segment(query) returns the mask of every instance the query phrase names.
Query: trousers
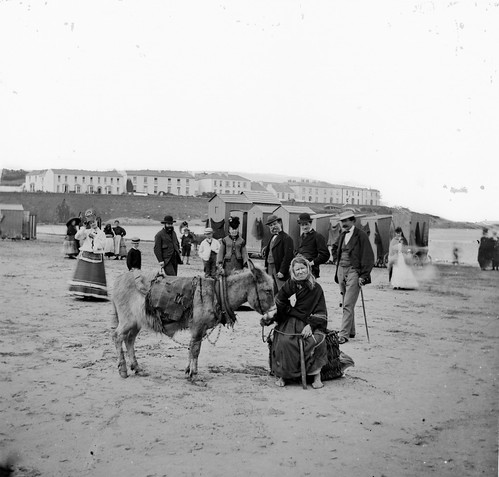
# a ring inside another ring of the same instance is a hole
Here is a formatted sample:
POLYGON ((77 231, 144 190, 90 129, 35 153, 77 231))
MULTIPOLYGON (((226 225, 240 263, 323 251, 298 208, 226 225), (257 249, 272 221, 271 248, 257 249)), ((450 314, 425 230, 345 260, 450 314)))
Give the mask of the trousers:
POLYGON ((358 282, 359 278, 358 272, 351 267, 346 267, 338 266, 338 280, 341 293, 343 297, 343 311, 341 327, 338 335, 347 339, 356 334, 355 327, 355 315, 354 310, 360 291, 360 287, 358 282))

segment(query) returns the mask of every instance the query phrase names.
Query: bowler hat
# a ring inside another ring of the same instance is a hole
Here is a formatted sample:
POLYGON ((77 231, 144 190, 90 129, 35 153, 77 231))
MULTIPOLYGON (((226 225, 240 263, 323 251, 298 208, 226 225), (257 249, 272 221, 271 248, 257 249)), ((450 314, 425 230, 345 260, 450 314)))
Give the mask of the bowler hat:
POLYGON ((341 212, 339 216, 339 221, 346 220, 351 218, 355 218, 355 214, 353 210, 346 210, 342 212, 341 212))
POLYGON ((298 221, 297 219, 298 224, 307 223, 312 222, 312 219, 309 213, 301 213, 299 216, 298 221))
POLYGON ((169 215, 166 215, 163 221, 160 222, 163 224, 172 224, 177 221, 173 220, 173 217, 169 215))
POLYGON ((269 225, 274 222, 280 220, 278 221, 282 221, 282 219, 281 218, 276 216, 277 215, 271 215, 267 218, 266 225, 269 225))

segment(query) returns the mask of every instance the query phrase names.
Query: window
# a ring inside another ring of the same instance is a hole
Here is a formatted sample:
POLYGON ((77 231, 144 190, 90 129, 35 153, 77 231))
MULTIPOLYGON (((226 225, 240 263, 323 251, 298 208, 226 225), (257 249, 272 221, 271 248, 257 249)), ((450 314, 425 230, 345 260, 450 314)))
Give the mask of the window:
POLYGON ((189 180, 187 177, 186 182, 186 184, 189 185, 189 180))
MULTIPOLYGON (((119 178, 117 178, 117 184, 119 184, 119 178)), ((111 178, 111 182, 112 184, 112 180, 111 178)))
POLYGON ((146 184, 147 184, 148 180, 148 178, 146 177, 143 178, 143 183, 146 184))
POLYGON ((180 179, 177 179, 177 185, 180 185, 181 181, 180 179))
POLYGON ((113 179, 111 176, 110 181, 110 183, 113 184, 113 179))
POLYGON ((76 184, 75 187, 75 193, 79 193, 81 192, 81 188, 80 185, 76 184))
POLYGON ((189 195, 189 187, 186 187, 186 195, 189 195))
POLYGON ((154 184, 157 184, 158 180, 158 179, 156 176, 154 179, 154 184))
POLYGON ((60 185, 57 185, 56 189, 56 193, 57 191, 59 194, 60 190, 60 185))
POLYGON ((118 186, 116 189, 116 193, 119 194, 120 194, 120 189, 118 186))
POLYGON ((158 187, 156 184, 154 187, 154 194, 157 194, 158 192, 158 187))
POLYGON ((93 193, 93 186, 91 185, 89 185, 87 190, 89 194, 90 193, 93 193))
POLYGON ((82 183, 85 183, 86 179, 83 175, 82 179, 82 183))
POLYGON ((100 181, 101 177, 98 177, 97 180, 98 184, 100 184, 101 180, 100 181))
POLYGON ((74 177, 74 181, 76 184, 77 180, 77 176, 74 177))
POLYGON ((171 182, 171 178, 168 178, 168 183, 170 186, 171 182))
POLYGON ((68 176, 66 174, 65 179, 66 184, 68 180, 68 176))
POLYGON ((58 175, 58 182, 61 182, 61 177, 62 176, 58 175))
POLYGON ((137 182, 137 177, 136 176, 132 178, 133 184, 136 184, 137 182))
POLYGON ((93 181, 93 177, 90 177, 90 183, 94 182, 93 181))

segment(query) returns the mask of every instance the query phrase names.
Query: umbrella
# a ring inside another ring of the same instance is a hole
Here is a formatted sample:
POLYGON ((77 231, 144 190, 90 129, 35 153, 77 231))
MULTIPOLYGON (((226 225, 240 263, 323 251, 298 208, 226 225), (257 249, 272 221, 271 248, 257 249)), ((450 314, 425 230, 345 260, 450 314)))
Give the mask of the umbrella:
POLYGON ((81 221, 81 218, 79 217, 73 217, 67 221, 66 226, 69 226, 73 220, 74 222, 75 220, 75 226, 76 226, 80 225, 81 221))

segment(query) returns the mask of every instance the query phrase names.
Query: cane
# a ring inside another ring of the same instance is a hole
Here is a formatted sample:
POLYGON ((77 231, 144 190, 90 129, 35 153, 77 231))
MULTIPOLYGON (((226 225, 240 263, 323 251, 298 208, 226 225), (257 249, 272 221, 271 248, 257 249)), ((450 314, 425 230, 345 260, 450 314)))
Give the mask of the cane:
POLYGON ((368 327, 366 314, 365 307, 363 292, 363 288, 361 285, 360 290, 361 298, 365 324, 366 328, 367 338, 369 343, 370 343, 369 332, 368 327))
POLYGON ((300 336, 298 339, 299 343, 300 355, 301 373, 302 385, 303 389, 307 389, 306 367, 305 364, 304 348, 303 337, 300 336))

